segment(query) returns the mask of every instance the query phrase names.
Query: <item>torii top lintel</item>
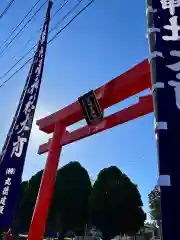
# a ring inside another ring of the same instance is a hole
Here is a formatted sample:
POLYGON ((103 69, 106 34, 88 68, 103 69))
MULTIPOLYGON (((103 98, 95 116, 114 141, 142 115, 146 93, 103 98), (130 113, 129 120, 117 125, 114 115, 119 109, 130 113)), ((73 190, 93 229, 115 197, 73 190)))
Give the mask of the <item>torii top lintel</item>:
MULTIPOLYGON (((117 103, 146 89, 151 87, 150 70, 148 61, 144 59, 144 61, 135 66, 131 69, 119 76, 97 89, 95 91, 96 96, 100 104, 102 110, 103 110, 117 103)), ((52 133, 54 130, 55 123, 60 122, 66 126, 68 126, 83 119, 84 118, 82 109, 78 101, 77 101, 64 108, 48 116, 37 121, 37 125, 38 125, 41 131, 48 133, 52 133)))

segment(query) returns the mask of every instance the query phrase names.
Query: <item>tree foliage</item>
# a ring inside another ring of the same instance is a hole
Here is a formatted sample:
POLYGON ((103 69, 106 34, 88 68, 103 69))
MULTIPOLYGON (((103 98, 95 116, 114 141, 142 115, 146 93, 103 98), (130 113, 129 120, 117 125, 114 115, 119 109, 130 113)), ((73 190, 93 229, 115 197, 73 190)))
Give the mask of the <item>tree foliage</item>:
MULTIPOLYGON (((87 171, 77 162, 70 162, 57 171, 56 182, 47 222, 46 234, 59 232, 62 237, 69 230, 74 231, 77 236, 84 236, 85 224, 92 225, 99 229, 103 234, 103 239, 109 239, 121 233, 135 233, 144 225, 145 215, 142 209, 142 203, 140 195, 136 185, 131 182, 129 178, 116 167, 113 166, 102 170, 99 174, 93 186, 93 187, 87 171)), ((43 171, 41 171, 36 174, 27 182, 23 182, 21 185, 20 199, 16 219, 16 225, 21 232, 28 232, 29 227, 34 209, 35 204, 38 193, 43 171)))
MULTIPOLYGON (((51 205, 47 222, 47 232, 57 232, 63 230, 65 233, 69 230, 73 230, 80 235, 84 234, 85 224, 88 220, 88 202, 92 187, 90 179, 88 174, 86 170, 77 162, 72 162, 59 169, 57 172, 56 182, 51 205)), ((27 232, 29 228, 35 205, 38 193, 43 171, 42 170, 36 174, 27 182, 22 184, 22 189, 25 184, 27 184, 26 189, 20 196, 19 205, 16 218, 18 219, 18 225, 19 231, 27 232)), ((17 220, 16 223, 17 226, 17 220)))
POLYGON ((134 233, 138 231, 144 224, 145 219, 145 215, 142 209, 142 204, 141 197, 138 190, 136 185, 132 183, 128 177, 124 174, 115 166, 111 166, 111 167, 103 169, 99 174, 97 179, 93 186, 92 193, 89 202, 90 220, 92 224, 96 226, 102 232, 105 239, 109 239, 117 235, 127 233, 134 233))
POLYGON ((13 223, 13 236, 15 240, 18 234, 18 232, 20 232, 24 225, 24 222, 22 222, 22 209, 24 212, 24 209, 23 202, 28 190, 28 181, 25 181, 21 183, 19 197, 19 201, 17 205, 16 212, 13 223))
POLYGON ((150 193, 148 196, 149 198, 149 203, 150 213, 151 219, 157 221, 157 223, 159 222, 161 218, 160 209, 160 191, 158 187, 155 187, 150 193))
POLYGON ((77 162, 71 162, 66 165, 58 171, 55 189, 55 193, 53 198, 54 210, 59 213, 61 226, 67 230, 73 230, 78 235, 83 235, 84 233, 85 225, 88 220, 88 202, 92 187, 90 179, 87 171, 77 162))
POLYGON ((15 224, 19 231, 24 232, 28 232, 35 205, 37 196, 39 189, 40 184, 43 171, 41 170, 33 176, 32 177, 28 182, 22 182, 21 187, 19 199, 19 202, 17 210, 15 224))

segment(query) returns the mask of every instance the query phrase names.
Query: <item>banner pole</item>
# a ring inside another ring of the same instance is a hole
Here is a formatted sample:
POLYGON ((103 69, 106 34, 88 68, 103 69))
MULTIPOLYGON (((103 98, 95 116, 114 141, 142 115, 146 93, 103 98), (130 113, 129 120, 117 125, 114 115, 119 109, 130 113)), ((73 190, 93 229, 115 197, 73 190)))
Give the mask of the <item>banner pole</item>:
POLYGON ((179 203, 180 195, 180 179, 179 175, 180 163, 180 149, 179 145, 180 127, 180 0, 148 0, 147 3, 148 30, 148 34, 150 53, 150 61, 152 85, 152 92, 154 104, 155 124, 155 130, 157 142, 157 146, 159 167, 159 173, 158 186, 160 187, 161 197, 161 209, 162 231, 162 239, 165 240, 179 239, 180 211, 179 203))

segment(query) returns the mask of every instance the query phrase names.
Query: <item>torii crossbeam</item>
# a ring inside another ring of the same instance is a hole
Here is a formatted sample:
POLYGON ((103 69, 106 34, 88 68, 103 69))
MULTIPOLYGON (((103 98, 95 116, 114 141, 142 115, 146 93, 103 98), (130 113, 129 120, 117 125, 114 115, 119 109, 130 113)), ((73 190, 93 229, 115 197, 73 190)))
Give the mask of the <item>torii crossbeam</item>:
MULTIPOLYGON (((48 152, 48 156, 42 179, 40 188, 33 216, 28 238, 30 240, 41 240, 44 234, 48 212, 50 204, 54 186, 60 153, 63 146, 73 142, 92 135, 103 131, 118 125, 145 115, 153 111, 153 106, 152 95, 150 94, 139 98, 139 102, 131 106, 102 119, 102 121, 94 125, 87 125, 71 132, 66 131, 66 127, 75 123, 83 119, 84 117, 82 108, 79 102, 77 101, 58 111, 44 118, 37 121, 40 130, 48 134, 53 133, 52 139, 49 139, 48 143, 42 144, 39 148, 39 155, 48 152)), ((101 110, 103 111, 107 108, 125 99, 151 87, 150 72, 148 60, 145 60, 120 76, 110 81, 94 91, 97 99, 100 105, 101 110)))

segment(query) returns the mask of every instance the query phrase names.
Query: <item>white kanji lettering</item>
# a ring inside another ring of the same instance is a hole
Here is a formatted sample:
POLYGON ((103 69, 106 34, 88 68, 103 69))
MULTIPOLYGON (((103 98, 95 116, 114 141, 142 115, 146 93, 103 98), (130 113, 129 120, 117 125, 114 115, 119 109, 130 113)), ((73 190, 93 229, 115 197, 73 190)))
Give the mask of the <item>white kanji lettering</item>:
POLYGON ((180 0, 162 0, 160 1, 162 5, 163 10, 164 9, 169 9, 170 10, 170 14, 173 15, 175 14, 175 8, 180 6, 180 0))
POLYGON ((152 6, 148 6, 146 10, 146 15, 148 15, 148 13, 157 13, 158 12, 157 9, 153 9, 152 6))
POLYGON ((17 130, 17 134, 21 133, 23 131, 29 131, 30 129, 29 125, 31 124, 33 119, 32 120, 32 116, 31 118, 29 112, 26 116, 26 117, 24 121, 20 123, 21 128, 18 132, 17 130))
POLYGON ((159 57, 164 58, 163 55, 163 53, 162 52, 154 51, 150 53, 150 57, 149 61, 150 61, 155 58, 159 57))
POLYGON ((170 18, 170 21, 171 25, 165 25, 164 28, 165 29, 172 31, 172 35, 170 36, 162 36, 162 39, 168 41, 175 41, 180 39, 179 33, 180 29, 180 26, 179 26, 177 21, 178 17, 176 16, 174 16, 170 18))
POLYGON ((16 170, 15 168, 7 168, 6 171, 6 175, 14 175, 16 170))
POLYGON ((7 186, 3 188, 2 195, 8 196, 9 190, 9 186, 7 186))
POLYGON ((0 199, 0 204, 4 206, 6 205, 6 202, 7 198, 8 197, 4 196, 0 199))
MULTIPOLYGON (((171 86, 174 87, 175 95, 176 105, 179 110, 180 110, 180 79, 180 73, 176 74, 176 76, 177 80, 179 80, 179 81, 172 80, 171 79, 168 83, 170 87, 171 86)), ((180 61, 177 62, 173 64, 167 65, 165 66, 167 67, 173 71, 177 72, 180 71, 180 61)), ((179 57, 180 59, 180 51, 175 50, 171 50, 173 51, 170 51, 170 55, 175 57, 179 57)))
POLYGON ((149 34, 157 32, 160 32, 160 29, 155 27, 150 27, 149 29, 148 27, 148 32, 149 34))
MULTIPOLYGON (((178 61, 178 62, 173 64, 167 65, 168 68, 174 71, 180 71, 180 61, 178 61)), ((180 51, 174 50, 173 49, 170 53, 171 56, 179 57, 180 59, 180 51)))
POLYGON ((7 178, 5 181, 5 185, 8 186, 12 185, 11 184, 11 178, 7 178))
MULTIPOLYGON (((170 86, 174 87, 175 95, 176 105, 179 110, 180 110, 180 81, 179 82, 174 80, 172 80, 168 82, 169 86, 170 86)), ((176 76, 177 79, 180 80, 180 73, 179 72, 176 76)))
POLYGON ((15 127, 15 131, 17 131, 19 129, 19 125, 16 125, 15 127))
POLYGON ((39 87, 40 79, 39 80, 42 69, 43 59, 44 51, 44 47, 41 47, 39 51, 39 53, 37 57, 37 58, 36 62, 38 59, 38 62, 39 60, 38 65, 34 74, 35 74, 34 82, 29 88, 27 92, 30 94, 33 94, 35 89, 36 91, 36 93, 39 87))
POLYGON ((28 90, 29 95, 30 94, 33 94, 34 92, 34 90, 36 90, 36 92, 39 87, 39 79, 33 83, 28 90))
POLYGON ((27 142, 27 138, 24 138, 20 136, 18 136, 18 138, 17 142, 14 142, 13 145, 13 149, 11 155, 11 157, 15 154, 16 157, 20 157, 22 155, 24 144, 25 143, 27 142))
POLYGON ((34 96, 30 96, 29 99, 30 100, 26 103, 24 111, 25 115, 26 114, 31 112, 31 110, 35 109, 34 101, 33 97, 34 99, 34 96))
POLYGON ((2 215, 4 211, 4 206, 0 206, 0 215, 2 215))
POLYGON ((41 45, 42 43, 40 52, 44 52, 43 47, 43 43, 45 42, 46 34, 47 25, 46 25, 41 37, 41 45))

